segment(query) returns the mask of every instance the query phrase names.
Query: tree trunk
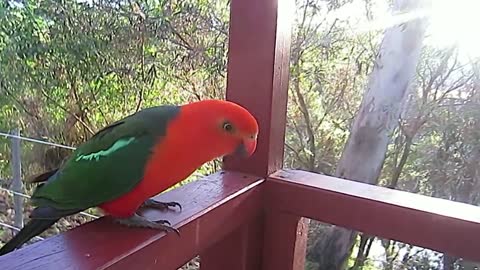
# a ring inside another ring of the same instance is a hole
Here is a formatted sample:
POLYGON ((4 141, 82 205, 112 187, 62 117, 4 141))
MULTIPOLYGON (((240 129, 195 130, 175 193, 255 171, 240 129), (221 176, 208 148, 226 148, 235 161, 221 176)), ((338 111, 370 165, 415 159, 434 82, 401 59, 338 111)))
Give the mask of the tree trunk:
POLYGON ((360 243, 356 259, 355 260, 354 265, 348 270, 359 270, 363 269, 365 262, 368 257, 369 251, 369 247, 370 247, 369 243, 374 240, 374 237, 364 234, 361 235, 360 243))
MULTIPOLYGON (((336 172, 338 177, 371 184, 376 184, 381 171, 392 131, 397 127, 403 101, 405 100, 407 90, 415 74, 425 30, 425 19, 415 19, 392 27, 386 30, 362 102, 360 109, 356 117, 348 140, 339 162, 336 172)), ((327 236, 314 246, 319 249, 317 253, 322 255, 318 269, 345 269, 345 264, 350 254, 356 233, 347 229, 332 226, 327 236)), ((395 11, 405 12, 420 8, 424 1, 412 0, 396 0, 394 4, 395 11)))

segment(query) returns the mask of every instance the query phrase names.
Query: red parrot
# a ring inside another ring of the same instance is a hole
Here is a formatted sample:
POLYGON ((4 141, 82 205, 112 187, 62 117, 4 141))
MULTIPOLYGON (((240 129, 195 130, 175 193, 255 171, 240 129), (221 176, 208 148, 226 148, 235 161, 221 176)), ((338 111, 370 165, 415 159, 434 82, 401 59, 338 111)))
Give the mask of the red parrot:
POLYGON ((36 206, 27 225, 11 240, 0 249, 0 255, 13 251, 30 239, 46 230, 61 218, 74 214, 92 207, 99 207, 107 214, 112 216, 116 222, 123 225, 175 231, 166 220, 151 221, 135 213, 140 207, 166 208, 181 205, 176 202, 160 202, 149 199, 188 177, 203 164, 218 157, 238 153, 249 157, 256 149, 258 125, 254 117, 244 108, 234 103, 220 100, 205 100, 180 106, 160 106, 144 109, 104 128, 76 149, 61 168, 38 175, 32 182, 39 183, 32 196, 32 201, 36 206))

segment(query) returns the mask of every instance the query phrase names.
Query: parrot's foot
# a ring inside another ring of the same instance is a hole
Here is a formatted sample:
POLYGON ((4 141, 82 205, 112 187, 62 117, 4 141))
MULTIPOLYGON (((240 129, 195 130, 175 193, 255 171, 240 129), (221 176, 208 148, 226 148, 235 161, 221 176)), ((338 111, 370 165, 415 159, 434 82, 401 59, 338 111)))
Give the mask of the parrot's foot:
POLYGON ((115 222, 122 225, 130 227, 148 228, 155 229, 163 230, 169 232, 174 232, 178 235, 180 236, 178 229, 172 227, 169 221, 166 220, 150 221, 143 217, 136 214, 134 214, 134 215, 128 218, 118 218, 114 219, 115 222))
POLYGON ((162 202, 156 201, 153 199, 147 199, 141 206, 141 208, 153 208, 162 210, 166 210, 170 208, 168 207, 179 207, 180 211, 182 211, 182 206, 177 202, 162 202))

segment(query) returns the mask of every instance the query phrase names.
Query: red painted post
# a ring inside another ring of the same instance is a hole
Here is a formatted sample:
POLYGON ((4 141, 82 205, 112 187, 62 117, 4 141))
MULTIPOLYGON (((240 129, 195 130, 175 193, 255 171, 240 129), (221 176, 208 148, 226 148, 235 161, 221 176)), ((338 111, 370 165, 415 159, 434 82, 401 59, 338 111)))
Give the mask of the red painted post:
POLYGON ((305 259, 307 242, 308 226, 306 219, 294 215, 277 212, 271 212, 267 214, 265 228, 265 238, 263 268, 265 270, 303 270, 305 267, 305 259))
MULTIPOLYGON (((227 99, 239 103, 251 111, 258 120, 260 128, 257 151, 249 160, 242 160, 231 157, 225 159, 225 169, 238 171, 264 177, 282 168, 283 161, 290 59, 291 34, 294 8, 294 0, 231 0, 231 6, 227 99)), ((301 243, 306 243, 306 235, 297 236, 298 219, 289 217, 285 222, 281 220, 284 216, 269 215, 258 219, 256 223, 242 226, 239 231, 217 244, 201 255, 201 270, 208 270, 254 270, 271 265, 272 260, 292 267, 283 269, 291 269, 297 265, 303 265, 305 253, 301 243), (302 258, 295 264, 294 251, 302 258), (271 232, 268 224, 264 226, 264 222, 277 226, 271 232), (286 249, 269 249, 276 245, 280 245, 286 249), (264 250, 265 245, 268 249, 264 250)))
POLYGON ((211 270, 250 270, 261 269, 262 259, 263 217, 259 217, 250 223, 243 226, 222 240, 215 244, 207 250, 201 256, 200 268, 202 270, 206 269, 211 270))
POLYGON ((283 163, 284 143, 289 72, 291 34, 294 6, 294 0, 231 0, 231 6, 227 92, 227 99, 238 103, 244 106, 252 112, 259 122, 260 130, 257 152, 248 160, 232 158, 225 159, 225 168, 264 177, 281 168, 283 163))

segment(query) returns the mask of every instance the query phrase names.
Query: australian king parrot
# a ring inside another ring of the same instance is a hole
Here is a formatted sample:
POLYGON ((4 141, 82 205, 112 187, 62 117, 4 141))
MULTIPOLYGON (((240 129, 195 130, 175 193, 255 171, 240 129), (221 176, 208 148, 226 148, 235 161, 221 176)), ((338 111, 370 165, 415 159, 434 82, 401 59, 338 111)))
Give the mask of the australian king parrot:
POLYGON ((179 232, 165 220, 151 221, 137 214, 138 209, 144 207, 166 208, 180 206, 177 202, 163 202, 155 201, 151 198, 186 178, 204 163, 219 157, 238 153, 249 157, 256 150, 258 125, 251 113, 236 103, 220 100, 205 100, 181 105, 164 105, 141 110, 102 129, 76 149, 68 159, 57 169, 41 174, 31 181, 38 183, 31 199, 36 207, 31 214, 29 222, 8 242, 0 250, 0 255, 8 253, 19 247, 32 238, 40 234, 62 218, 93 207, 98 207, 106 214, 112 216, 117 223, 128 226, 141 227, 179 232))

